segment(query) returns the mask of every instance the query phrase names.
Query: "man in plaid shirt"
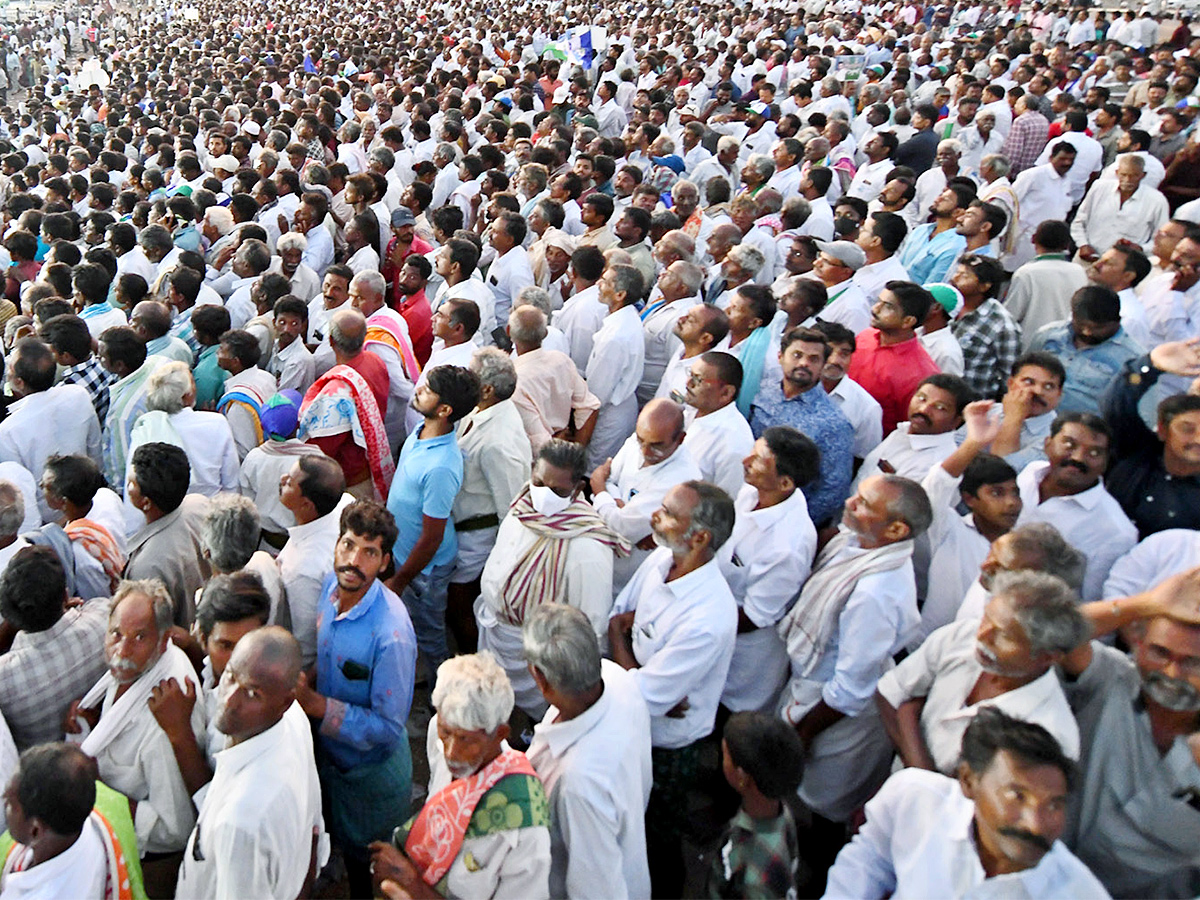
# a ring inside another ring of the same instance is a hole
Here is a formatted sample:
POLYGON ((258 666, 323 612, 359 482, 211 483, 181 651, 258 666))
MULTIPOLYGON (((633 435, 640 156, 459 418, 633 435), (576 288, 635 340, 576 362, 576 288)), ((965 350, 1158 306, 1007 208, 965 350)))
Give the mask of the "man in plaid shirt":
POLYGON ((17 552, 9 563, 0 582, 0 616, 17 631, 9 652, 0 657, 0 712, 10 728, 17 750, 62 738, 64 720, 72 702, 85 693, 105 672, 104 640, 108 628, 109 598, 95 598, 68 609, 65 573, 53 548, 28 545, 17 552))
POLYGON ((1014 178, 1020 172, 1034 165, 1048 142, 1049 128, 1050 124, 1046 117, 1038 110, 1030 107, 1025 97, 1019 97, 1014 107, 1015 118, 1002 148, 1001 152, 1011 163, 1010 177, 1014 178))
POLYGON ((53 317, 42 326, 41 337, 53 348, 58 364, 66 368, 61 383, 80 385, 87 390, 103 430, 109 405, 109 387, 116 377, 104 369, 97 356, 92 353, 90 333, 83 319, 75 315, 66 314, 53 317))
POLYGON ((1004 395, 1008 377, 1020 351, 1020 327, 995 297, 1004 279, 1004 270, 995 259, 971 254, 961 257, 949 280, 963 295, 963 310, 950 327, 963 352, 964 362, 963 378, 979 398, 999 400, 1004 395))

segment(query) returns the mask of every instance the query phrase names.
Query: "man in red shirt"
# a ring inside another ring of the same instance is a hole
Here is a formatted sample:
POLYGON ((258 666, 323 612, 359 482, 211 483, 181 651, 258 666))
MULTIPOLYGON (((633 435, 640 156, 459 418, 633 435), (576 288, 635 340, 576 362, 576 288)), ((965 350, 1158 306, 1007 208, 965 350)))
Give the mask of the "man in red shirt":
POLYGON ((918 341, 915 330, 923 321, 934 300, 931 294, 921 286, 910 282, 894 280, 887 283, 872 309, 872 326, 857 334, 855 351, 847 374, 871 394, 883 408, 883 432, 885 437, 893 431, 898 423, 908 418, 909 401, 920 382, 929 375, 939 372, 939 368, 918 341))
POLYGON ((381 272, 387 281, 394 299, 397 292, 397 283, 406 260, 413 255, 423 256, 433 251, 434 247, 426 241, 416 235, 414 214, 407 206, 401 205, 391 212, 391 237, 387 244, 381 263, 381 272))
POLYGON ((433 268, 425 256, 411 255, 406 259, 394 286, 391 306, 405 318, 414 352, 422 368, 426 365, 431 354, 433 341, 432 312, 425 289, 433 268))

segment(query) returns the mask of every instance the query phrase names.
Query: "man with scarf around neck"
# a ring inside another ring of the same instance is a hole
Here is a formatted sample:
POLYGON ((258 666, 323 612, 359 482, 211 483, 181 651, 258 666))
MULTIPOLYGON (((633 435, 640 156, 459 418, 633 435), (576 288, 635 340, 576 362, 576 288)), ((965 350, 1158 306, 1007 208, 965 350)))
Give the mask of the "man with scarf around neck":
POLYGON ((481 577, 481 594, 475 605, 480 648, 491 652, 508 674, 519 706, 537 720, 548 706, 527 668, 522 645, 522 624, 533 610, 549 602, 570 605, 584 613, 604 647, 613 596, 612 585, 614 556, 628 556, 631 543, 610 528, 581 493, 585 475, 586 451, 581 445, 553 438, 539 450, 530 481, 521 491, 501 523, 481 577))
POLYGON ((516 897, 538 900, 549 897, 550 849, 549 808, 542 783, 525 754, 508 747, 509 721, 515 698, 506 674, 488 652, 454 657, 440 665, 432 698, 437 715, 430 721, 426 745, 430 767, 429 798, 420 812, 394 830, 391 841, 371 844, 373 881, 378 891, 384 881, 392 881, 413 898, 516 897))

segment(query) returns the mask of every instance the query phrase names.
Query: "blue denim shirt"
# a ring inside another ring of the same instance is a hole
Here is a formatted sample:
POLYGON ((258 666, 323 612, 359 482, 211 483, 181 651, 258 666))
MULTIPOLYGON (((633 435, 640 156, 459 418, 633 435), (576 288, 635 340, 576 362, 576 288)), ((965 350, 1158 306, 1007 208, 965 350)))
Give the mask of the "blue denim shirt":
POLYGON ((417 651, 415 634, 407 610, 399 597, 376 580, 358 604, 340 618, 334 597, 337 585, 335 573, 326 577, 318 605, 317 626, 317 691, 327 697, 327 710, 319 728, 321 744, 337 766, 345 769, 386 760, 407 737, 405 726, 413 696, 417 651))
POLYGON ((789 399, 785 399, 781 386, 776 384, 769 390, 761 388, 751 409, 750 425, 756 440, 769 427, 780 425, 793 427, 817 443, 821 455, 819 479, 803 489, 812 522, 819 525, 834 515, 840 517, 841 509, 849 493, 852 471, 854 431, 848 419, 820 385, 789 399))
POLYGON ((1062 397, 1058 409, 1063 412, 1081 411, 1099 415, 1099 398, 1126 361, 1141 356, 1145 351, 1122 327, 1108 340, 1098 345, 1079 348, 1075 346, 1073 329, 1069 321, 1045 325, 1035 333, 1029 349, 1046 351, 1057 357, 1064 365, 1067 375, 1062 397))

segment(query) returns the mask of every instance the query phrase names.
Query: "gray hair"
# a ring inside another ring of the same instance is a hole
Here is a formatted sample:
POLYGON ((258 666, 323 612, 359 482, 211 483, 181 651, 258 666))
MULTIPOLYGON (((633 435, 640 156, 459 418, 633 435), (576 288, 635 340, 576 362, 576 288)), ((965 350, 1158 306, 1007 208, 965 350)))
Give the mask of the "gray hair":
POLYGON ((719 138, 717 144, 718 153, 728 149, 740 149, 740 143, 737 138, 731 135, 726 135, 719 138))
POLYGON ((944 149, 954 152, 957 156, 961 157, 965 149, 961 141, 954 138, 948 138, 939 142, 936 149, 940 151, 944 149))
POLYGON ((682 258, 689 260, 695 256, 695 239, 686 232, 679 229, 673 229, 664 234, 660 240, 658 245, 665 245, 682 258))
POLYGON ((983 157, 981 161, 980 168, 987 167, 997 174, 997 177, 1006 177, 1011 171, 1012 166, 1010 160, 1005 156, 1001 154, 990 154, 983 157))
POLYGON ((501 401, 509 399, 515 392, 517 381, 517 375, 513 361, 507 354, 495 347, 483 347, 474 351, 468 368, 479 377, 481 385, 492 385, 496 399, 501 401))
POLYGON ((911 479, 896 475, 881 475, 884 483, 896 488, 899 495, 886 505, 886 511, 892 521, 903 521, 910 529, 910 538, 915 539, 927 531, 932 522, 933 515, 931 503, 922 485, 911 479))
POLYGON ((233 493, 222 493, 212 498, 209 510, 202 521, 200 531, 200 544, 215 570, 226 573, 237 571, 246 565, 257 548, 261 534, 261 521, 256 505, 248 498, 233 493))
POLYGON ((1015 549, 1027 554, 1036 554, 1045 562, 1039 571, 1054 573, 1074 590, 1079 591, 1083 585, 1086 568, 1086 556, 1067 542, 1059 531, 1053 525, 1043 522, 1036 522, 1017 527, 1010 532, 1015 549))
POLYGON ((0 478, 0 536, 9 537, 16 536, 19 532, 25 516, 24 496, 20 490, 13 482, 0 478))
POLYGON ((380 163, 385 171, 390 171, 393 167, 395 163, 395 156, 392 150, 384 145, 373 149, 368 153, 368 161, 380 163))
POLYGON ((552 299, 548 291, 536 285, 528 285, 519 292, 515 306, 529 305, 541 310, 549 320, 553 309, 552 299))
POLYGON ((672 265, 685 288, 693 295, 699 291, 704 279, 704 269, 697 263, 681 259, 672 265))
POLYGON ((164 583, 158 577, 140 580, 122 580, 113 595, 110 606, 110 621, 120 603, 127 597, 133 595, 144 595, 152 600, 156 628, 160 637, 174 625, 174 603, 164 583))
POLYGON ((736 263, 748 273, 753 280, 765 264, 765 256, 759 248, 747 243, 742 243, 728 250, 727 258, 736 263))
POLYGON ((291 231, 280 236, 276 243, 277 250, 281 253, 286 250, 300 249, 303 252, 307 250, 307 240, 304 235, 298 232, 291 231))
POLYGON ((578 696, 594 689, 601 681, 601 656, 597 636, 587 617, 578 609, 567 605, 548 603, 537 607, 525 617, 522 632, 522 641, 526 662, 540 672, 553 689, 571 696, 578 696))
POLYGON ((541 344, 545 339, 548 333, 547 318, 544 312, 536 306, 526 304, 514 308, 510 313, 508 324, 511 339, 522 344, 541 344), (529 310, 528 314, 521 311, 529 310))
POLYGON ((146 407, 148 411, 161 411, 171 415, 185 409, 184 396, 194 388, 193 378, 187 364, 180 361, 172 361, 161 366, 153 372, 147 380, 146 407))
POLYGON ((1139 171, 1144 173, 1146 169, 1145 159, 1135 152, 1132 153, 1125 153, 1120 155, 1117 160, 1118 167, 1123 163, 1130 163, 1139 171))
POLYGON ((698 185, 688 179, 680 178, 672 185, 672 195, 677 198, 680 193, 693 192, 698 199, 700 193, 698 185))
POLYGON ((481 731, 492 734, 510 718, 515 701, 514 692, 506 672, 488 651, 482 651, 474 654, 459 655, 445 661, 438 667, 432 701, 440 720, 451 727, 471 731, 481 731))
POLYGON ((457 158, 457 152, 453 144, 442 142, 437 145, 433 153, 434 159, 440 159, 453 160, 457 158))
POLYGON ((757 172, 764 180, 770 178, 775 172, 775 164, 773 159, 769 155, 755 153, 750 155, 747 160, 746 164, 757 172))
POLYGON ((543 461, 553 467, 569 471, 572 476, 572 480, 577 482, 587 474, 586 451, 583 445, 557 438, 552 438, 539 449, 536 456, 536 461, 543 461))
POLYGON ((385 294, 387 286, 386 280, 381 273, 375 270, 366 270, 355 274, 351 281, 351 285, 357 284, 361 289, 365 288, 374 296, 381 297, 385 294))
POLYGON ((1018 622, 1024 630, 1034 653, 1066 653, 1083 643, 1088 637, 1090 626, 1080 611, 1078 595, 1060 578, 1046 572, 1025 571, 1009 572, 998 572, 992 584, 991 595, 995 597, 1002 595, 1009 599, 1018 622))
POLYGON ((609 267, 614 273, 614 292, 625 294, 625 304, 630 305, 642 297, 646 288, 640 271, 634 265, 614 264, 609 267))
POLYGON ((684 538, 689 538, 702 530, 708 531, 711 537, 710 548, 714 553, 729 539, 734 525, 735 509, 732 500, 724 490, 711 483, 695 480, 682 483, 697 495, 697 502, 691 511, 689 527, 684 538))

